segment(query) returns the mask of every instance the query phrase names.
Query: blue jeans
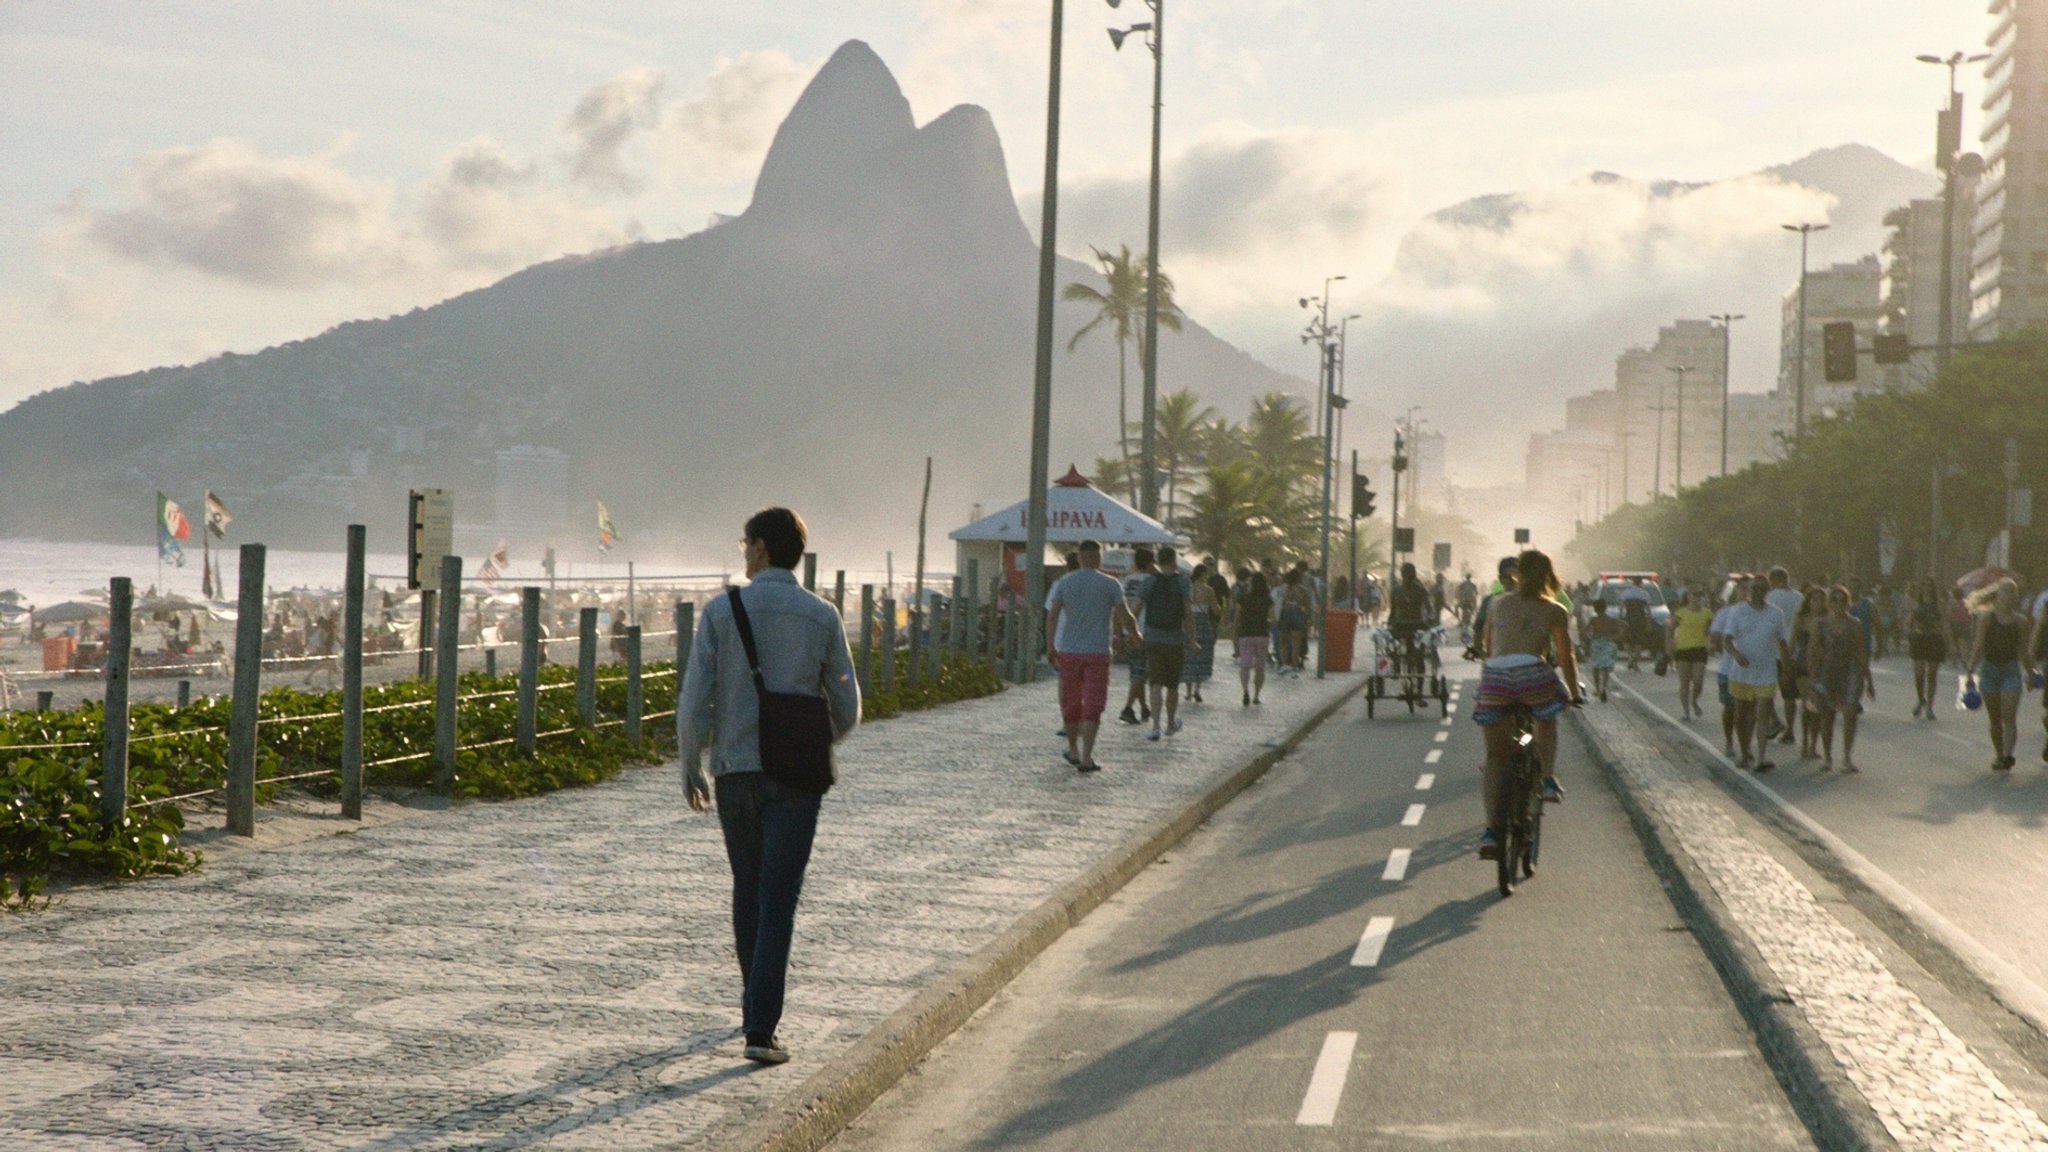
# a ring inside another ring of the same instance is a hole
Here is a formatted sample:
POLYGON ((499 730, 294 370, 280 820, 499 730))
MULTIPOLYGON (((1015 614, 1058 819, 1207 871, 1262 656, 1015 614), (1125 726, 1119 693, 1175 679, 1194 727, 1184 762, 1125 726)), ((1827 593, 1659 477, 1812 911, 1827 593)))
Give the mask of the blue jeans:
POLYGON ((743 1030, 751 1036, 772 1037, 782 1015, 786 975, 796 909, 813 842, 821 797, 791 790, 757 771, 717 777, 716 783, 717 808, 733 880, 732 914, 737 957, 743 978, 743 1030))

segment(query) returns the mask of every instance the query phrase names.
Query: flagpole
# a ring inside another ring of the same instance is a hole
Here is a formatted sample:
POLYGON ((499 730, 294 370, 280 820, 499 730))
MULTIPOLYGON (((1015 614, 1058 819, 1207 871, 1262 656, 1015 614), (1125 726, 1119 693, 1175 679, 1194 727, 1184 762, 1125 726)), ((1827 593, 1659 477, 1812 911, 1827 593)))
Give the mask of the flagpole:
POLYGON ((165 531, 164 520, 164 496, 160 491, 156 493, 157 501, 155 520, 157 533, 157 551, 155 588, 161 593, 163 579, 162 567, 163 557, 163 535, 165 531))

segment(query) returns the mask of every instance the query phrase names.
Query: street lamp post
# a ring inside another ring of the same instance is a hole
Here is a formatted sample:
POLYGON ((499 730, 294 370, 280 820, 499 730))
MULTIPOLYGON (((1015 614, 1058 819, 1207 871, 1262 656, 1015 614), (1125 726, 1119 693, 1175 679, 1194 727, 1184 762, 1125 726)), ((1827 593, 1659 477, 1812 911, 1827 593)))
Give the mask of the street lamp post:
POLYGON ((1055 295, 1058 149, 1063 21, 1063 0, 1053 0, 1051 12, 1047 127, 1042 208, 1031 453, 1026 532, 1026 602, 1024 647, 1031 657, 1021 662, 1025 680, 1034 680, 1042 645, 1037 635, 1038 609, 1046 596, 1044 559, 1049 479, 1049 443, 1055 295))
POLYGON ((1960 148, 1963 107, 1961 94, 1956 87, 1956 70, 1962 63, 1977 63, 1990 58, 1988 53, 1966 56, 1961 50, 1944 57, 1923 54, 1916 57, 1919 61, 1946 67, 1948 71, 1948 107, 1938 115, 1936 163, 1943 176, 1943 206, 1940 266, 1940 293, 1936 358, 1937 371, 1945 369, 1949 361, 1954 335, 1953 274, 1957 161, 1960 148))
POLYGON ((1722 369, 1720 413, 1720 462, 1719 475, 1726 477, 1728 473, 1729 390, 1732 372, 1731 351, 1732 323, 1746 318, 1743 314, 1725 313, 1708 318, 1718 324, 1722 332, 1722 369))
POLYGON ((1662 475, 1661 471, 1663 434, 1666 408, 1664 391, 1659 383, 1655 405, 1656 433, 1655 446, 1653 454, 1653 488, 1649 502, 1653 505, 1662 498, 1662 475))
POLYGON ((1829 224, 1800 223, 1780 225, 1785 230, 1798 233, 1801 239, 1801 270, 1798 288, 1795 378, 1795 443, 1803 443, 1806 403, 1808 245, 1811 233, 1828 230, 1829 224))
POLYGON ((1676 415, 1674 465, 1674 496, 1682 495, 1683 481, 1683 419, 1685 408, 1684 386, 1686 373, 1693 369, 1690 365, 1666 366, 1676 377, 1676 415))
MULTIPOLYGON (((1140 511, 1155 518, 1158 514, 1157 437, 1157 360, 1158 356, 1159 258, 1163 68, 1163 11, 1165 0, 1144 0, 1153 13, 1152 21, 1109 32, 1113 45, 1119 51, 1128 33, 1143 31, 1154 61, 1147 248, 1147 282, 1142 395, 1141 467, 1143 474, 1140 511)), ((1121 0, 1107 0, 1112 9, 1120 6, 1121 0)))

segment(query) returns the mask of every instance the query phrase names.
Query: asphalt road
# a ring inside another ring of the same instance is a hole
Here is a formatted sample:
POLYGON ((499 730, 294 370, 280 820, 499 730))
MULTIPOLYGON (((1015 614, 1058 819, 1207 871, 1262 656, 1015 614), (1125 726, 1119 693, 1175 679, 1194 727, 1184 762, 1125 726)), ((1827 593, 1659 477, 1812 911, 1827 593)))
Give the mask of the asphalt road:
POLYGON ((1020 978, 840 1137, 834 1149, 1693 1148, 1763 1149, 1813 1146, 1707 961, 1658 886, 1627 820, 1574 737, 1566 736, 1567 804, 1547 817, 1542 873, 1506 902, 1493 889, 1493 865, 1477 860, 1479 734, 1463 716, 1366 714, 1354 701, 1260 783, 1041 956, 1020 978))
MULTIPOLYGON (((2017 970, 2041 1001, 2048 998, 2048 913, 2036 895, 2048 889, 2048 766, 2042 763, 2041 695, 2029 692, 2020 706, 2016 769, 2001 774, 1990 771, 1991 747, 1985 715, 1954 710, 1954 669, 1943 676, 1935 721, 1915 719, 1910 663, 1896 656, 1876 663, 1877 700, 1866 702, 1855 751, 1861 773, 1822 772, 1817 761, 1798 761, 1796 745, 1774 747, 1778 767, 1759 782, 1835 835, 1979 945, 2017 970)), ((1669 718, 1677 716, 1676 679, 1622 671, 1616 676, 1669 718)), ((1721 746, 1711 682, 1707 690, 1708 719, 1683 726, 1721 746)))

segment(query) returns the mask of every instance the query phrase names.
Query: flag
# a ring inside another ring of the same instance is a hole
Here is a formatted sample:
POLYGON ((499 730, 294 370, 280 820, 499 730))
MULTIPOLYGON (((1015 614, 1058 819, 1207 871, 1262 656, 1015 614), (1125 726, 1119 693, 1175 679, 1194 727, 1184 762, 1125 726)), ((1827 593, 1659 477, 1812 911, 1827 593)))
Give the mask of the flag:
POLYGON ((185 562, 184 554, 180 542, 190 537, 190 526, 179 505, 159 491, 157 495, 157 530, 160 559, 174 561, 177 566, 183 567, 185 562))
POLYGON ((479 567, 477 577, 488 587, 495 589, 498 578, 502 575, 505 568, 509 567, 509 554, 507 542, 501 538, 492 552, 479 567))
POLYGON ((233 518, 222 502, 209 489, 205 495, 205 527, 214 538, 224 539, 226 530, 233 518))
POLYGON ((597 502, 599 541, 598 547, 602 553, 609 553, 614 545, 622 541, 622 537, 616 532, 605 504, 601 500, 597 502))

